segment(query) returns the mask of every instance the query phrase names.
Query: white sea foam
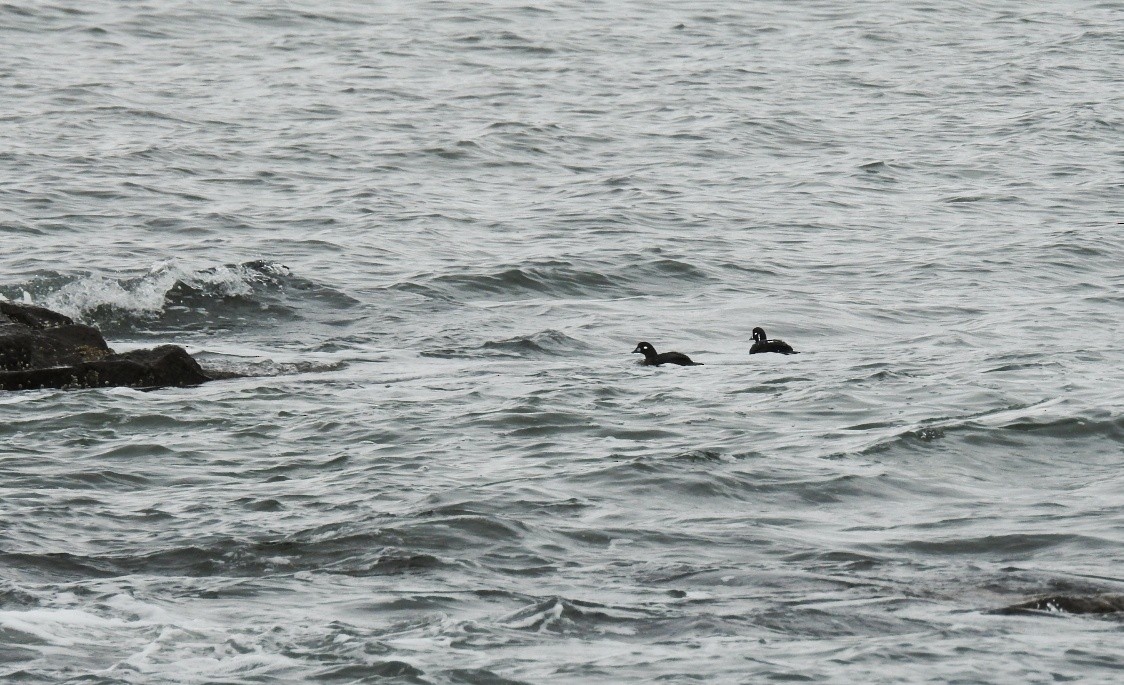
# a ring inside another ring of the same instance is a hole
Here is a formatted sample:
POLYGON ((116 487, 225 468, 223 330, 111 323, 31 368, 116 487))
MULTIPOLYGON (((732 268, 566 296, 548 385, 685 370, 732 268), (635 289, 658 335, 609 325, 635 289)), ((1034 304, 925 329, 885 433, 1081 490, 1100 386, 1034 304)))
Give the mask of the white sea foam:
POLYGON ((0 611, 0 627, 35 637, 49 644, 67 646, 87 641, 91 631, 105 631, 121 629, 130 626, 129 622, 115 618, 108 618, 79 609, 67 608, 40 608, 36 609, 0 611))

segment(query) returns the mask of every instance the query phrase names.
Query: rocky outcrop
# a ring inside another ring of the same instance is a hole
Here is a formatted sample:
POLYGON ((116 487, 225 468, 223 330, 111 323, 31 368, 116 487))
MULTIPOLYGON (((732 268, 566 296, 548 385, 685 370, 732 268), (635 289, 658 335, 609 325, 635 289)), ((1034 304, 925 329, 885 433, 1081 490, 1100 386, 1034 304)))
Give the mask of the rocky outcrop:
POLYGON ((1085 614, 1110 614, 1124 612, 1124 595, 1103 594, 1105 595, 1059 595, 1044 597, 998 609, 993 612, 999 614, 1019 614, 1043 612, 1056 613, 1085 614))
POLYGON ((216 378, 216 374, 209 374, 181 347, 169 345, 117 354, 113 351, 96 328, 76 323, 68 317, 41 307, 0 301, 0 390, 27 390, 49 388, 69 389, 124 386, 137 388, 180 387, 196 385, 216 378))

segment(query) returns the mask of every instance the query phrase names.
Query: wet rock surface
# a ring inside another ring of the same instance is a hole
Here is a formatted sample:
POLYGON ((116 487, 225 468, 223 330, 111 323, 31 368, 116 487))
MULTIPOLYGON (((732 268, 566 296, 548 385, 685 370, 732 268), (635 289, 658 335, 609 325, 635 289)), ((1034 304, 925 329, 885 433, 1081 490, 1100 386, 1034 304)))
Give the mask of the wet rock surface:
POLYGON ((1110 614, 1124 612, 1124 595, 1107 594, 1103 595, 1058 595, 1043 597, 999 609, 992 613, 1003 614, 1021 614, 1041 612, 1077 614, 1110 614))
POLYGON ((20 303, 0 302, 0 390, 17 391, 49 388, 70 389, 123 386, 136 388, 179 387, 196 385, 217 378, 218 374, 208 373, 181 347, 174 345, 117 353, 110 348, 97 328, 76 323, 68 317, 45 308, 20 303))

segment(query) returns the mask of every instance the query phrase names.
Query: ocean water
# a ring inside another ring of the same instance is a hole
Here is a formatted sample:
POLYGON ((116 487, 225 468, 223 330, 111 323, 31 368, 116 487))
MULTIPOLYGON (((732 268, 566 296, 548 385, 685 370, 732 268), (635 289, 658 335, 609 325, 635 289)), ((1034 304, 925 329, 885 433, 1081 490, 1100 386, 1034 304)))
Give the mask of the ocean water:
POLYGON ((0 395, 0 681, 15 683, 401 683, 1118 682, 1124 675, 1124 634, 1119 616, 993 614, 994 609, 1048 594, 1124 593, 1124 2, 829 2, 363 1, 115 2, 0 4, 0 296, 48 306, 100 327, 115 348, 181 343, 208 365, 248 375, 191 389, 46 391, 0 395), (705 366, 644 368, 630 352, 639 340, 689 354, 705 366), (797 356, 746 354, 755 325, 797 347, 797 356))

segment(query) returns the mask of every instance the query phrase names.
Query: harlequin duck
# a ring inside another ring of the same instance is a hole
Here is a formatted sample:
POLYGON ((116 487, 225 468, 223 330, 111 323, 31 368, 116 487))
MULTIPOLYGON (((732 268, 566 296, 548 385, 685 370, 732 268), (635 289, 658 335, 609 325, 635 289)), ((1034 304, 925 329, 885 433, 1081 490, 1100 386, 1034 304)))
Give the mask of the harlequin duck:
POLYGON ((778 339, 768 340, 764 329, 756 326, 752 331, 752 335, 754 342, 749 351, 750 354, 773 352, 784 354, 798 354, 788 343, 778 339))
POLYGON ((678 352, 673 352, 657 353, 654 347, 649 342, 640 342, 632 352, 644 354, 644 360, 641 365, 649 365, 658 366, 666 363, 687 366, 704 365, 693 361, 686 355, 678 352))

